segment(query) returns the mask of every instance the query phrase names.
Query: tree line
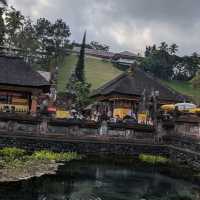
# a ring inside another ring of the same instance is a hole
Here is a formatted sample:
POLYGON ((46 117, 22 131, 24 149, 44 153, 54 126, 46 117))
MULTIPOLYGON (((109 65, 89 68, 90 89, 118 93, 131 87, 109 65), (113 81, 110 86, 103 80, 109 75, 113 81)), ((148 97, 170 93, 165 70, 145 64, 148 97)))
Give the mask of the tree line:
POLYGON ((0 7, 0 45, 5 47, 11 51, 14 49, 18 49, 20 51, 17 51, 18 55, 22 56, 26 58, 31 62, 33 62, 35 57, 46 64, 53 58, 57 58, 57 57, 66 53, 66 49, 70 46, 69 42, 70 42, 69 38, 71 34, 70 27, 62 19, 58 19, 53 23, 45 18, 40 18, 33 22, 29 17, 25 17, 21 12, 12 7, 10 8, 0 7))
POLYGON ((177 44, 173 44, 169 45, 165 42, 161 42, 160 46, 157 47, 156 45, 151 46, 147 46, 145 52, 145 56, 141 63, 141 65, 145 71, 147 71, 162 79, 167 80, 171 80, 188 81, 192 80, 195 76, 200 68, 199 69, 200 60, 197 54, 198 53, 194 53, 190 56, 182 56, 182 57, 177 55, 178 50, 178 46, 177 44))

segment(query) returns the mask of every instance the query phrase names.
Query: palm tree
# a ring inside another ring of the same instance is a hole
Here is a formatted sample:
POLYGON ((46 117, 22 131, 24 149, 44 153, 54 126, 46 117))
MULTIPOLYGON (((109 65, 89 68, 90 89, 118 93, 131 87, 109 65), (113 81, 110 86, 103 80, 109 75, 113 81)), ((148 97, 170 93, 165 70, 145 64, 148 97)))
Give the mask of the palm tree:
POLYGON ((160 48, 159 46, 160 51, 167 52, 168 52, 168 44, 165 42, 161 42, 160 48))
POLYGON ((169 48, 170 54, 173 55, 178 51, 178 44, 177 46, 174 42, 169 48))
POLYGON ((7 6, 7 0, 0 0, 0 4, 1 3, 6 6, 7 6))

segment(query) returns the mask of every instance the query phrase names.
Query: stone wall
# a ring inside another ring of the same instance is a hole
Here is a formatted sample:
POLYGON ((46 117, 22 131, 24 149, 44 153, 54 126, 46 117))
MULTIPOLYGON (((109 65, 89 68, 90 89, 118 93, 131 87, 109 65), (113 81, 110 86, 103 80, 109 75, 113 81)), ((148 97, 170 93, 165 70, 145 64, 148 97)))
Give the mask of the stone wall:
POLYGON ((47 135, 67 137, 87 137, 100 136, 105 137, 103 136, 114 137, 122 137, 128 139, 141 139, 150 141, 154 141, 155 132, 154 128, 149 126, 141 125, 136 124, 131 126, 128 126, 124 124, 106 124, 106 127, 94 122, 81 121, 75 120, 54 120, 45 118, 41 119, 23 119, 19 117, 8 117, 2 118, 0 116, 0 133, 6 133, 12 135, 18 134, 25 135, 40 136, 47 135))
POLYGON ((179 122, 175 124, 175 129, 174 131, 175 133, 181 135, 179 136, 188 137, 195 138, 199 140, 200 140, 200 124, 198 123, 186 123, 188 122, 181 123, 179 122))
POLYGON ((192 151, 188 151, 187 149, 178 148, 172 145, 154 145, 142 144, 123 142, 117 142, 111 141, 107 142, 103 141, 99 141, 67 140, 53 139, 55 140, 44 138, 40 138, 30 137, 30 138, 22 136, 15 137, 11 136, 0 136, 0 148, 7 147, 16 147, 26 149, 27 151, 44 150, 49 150, 57 152, 69 152, 67 151, 77 152, 83 155, 102 155, 100 154, 109 155, 131 156, 134 158, 138 158, 139 154, 143 154, 158 155, 168 157, 173 161, 181 165, 186 165, 196 170, 200 170, 200 154, 196 152, 192 151))
POLYGON ((0 136, 0 148, 5 147, 16 147, 25 149, 29 151, 38 150, 45 150, 43 149, 59 152, 75 151, 81 154, 103 154, 130 155, 138 157, 142 153, 157 155, 169 156, 168 147, 161 145, 155 145, 141 144, 124 142, 110 141, 98 141, 80 140, 58 139, 40 138, 20 136, 15 137, 11 136, 7 136, 3 135, 5 136, 0 136))
POLYGON ((176 146, 171 145, 169 146, 168 146, 170 158, 170 160, 175 161, 173 162, 180 164, 178 165, 183 165, 188 166, 193 169, 199 171, 200 171, 200 153, 198 153, 194 151, 189 150, 181 148, 177 148, 176 146))

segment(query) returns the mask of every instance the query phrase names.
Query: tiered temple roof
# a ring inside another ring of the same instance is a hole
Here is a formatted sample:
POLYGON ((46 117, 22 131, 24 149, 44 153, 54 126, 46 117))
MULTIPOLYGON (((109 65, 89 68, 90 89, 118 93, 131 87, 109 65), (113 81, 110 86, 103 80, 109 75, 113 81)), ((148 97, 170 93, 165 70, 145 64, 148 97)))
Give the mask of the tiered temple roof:
POLYGON ((163 84, 160 80, 145 72, 141 69, 137 67, 134 67, 132 71, 126 72, 123 73, 109 82, 105 84, 101 87, 94 91, 91 96, 94 97, 108 97, 112 95, 123 97, 126 96, 135 96, 140 97, 143 93, 145 89, 147 95, 150 95, 153 90, 155 91, 159 91, 159 95, 158 99, 165 101, 174 102, 179 102, 187 99, 187 97, 177 92, 163 84))
POLYGON ((25 87, 29 87, 44 88, 48 89, 49 87, 49 82, 46 81, 38 72, 34 71, 30 65, 23 61, 23 59, 17 57, 5 56, 0 56, 0 85, 7 85, 25 87))

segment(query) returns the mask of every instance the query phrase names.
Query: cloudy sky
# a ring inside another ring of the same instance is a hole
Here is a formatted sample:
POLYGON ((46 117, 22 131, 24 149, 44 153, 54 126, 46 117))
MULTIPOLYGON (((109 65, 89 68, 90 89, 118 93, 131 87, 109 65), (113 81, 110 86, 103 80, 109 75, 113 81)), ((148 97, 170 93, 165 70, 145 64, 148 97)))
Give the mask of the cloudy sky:
POLYGON ((146 45, 158 44, 162 41, 166 41, 168 43, 174 43, 179 44, 180 54, 191 54, 195 51, 200 53, 200 0, 9 0, 9 4, 22 11, 26 16, 30 16, 35 19, 41 17, 45 17, 53 21, 57 18, 63 18, 70 27, 72 32, 71 39, 79 41, 81 40, 84 30, 87 30, 87 37, 89 41, 93 40, 105 43, 111 46, 113 51, 129 50, 138 53, 144 52, 146 45))

